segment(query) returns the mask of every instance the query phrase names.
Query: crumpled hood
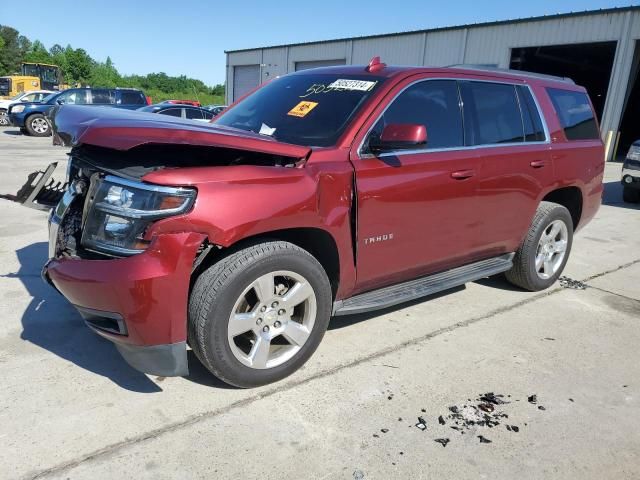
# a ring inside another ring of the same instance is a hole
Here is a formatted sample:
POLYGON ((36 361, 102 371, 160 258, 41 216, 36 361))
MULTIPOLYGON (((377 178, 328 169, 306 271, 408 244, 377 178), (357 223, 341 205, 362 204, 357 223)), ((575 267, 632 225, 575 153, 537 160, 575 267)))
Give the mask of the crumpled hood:
POLYGON ((308 147, 279 142, 271 138, 250 132, 212 124, 202 124, 158 114, 105 107, 65 105, 55 107, 50 114, 53 126, 53 142, 57 145, 74 146, 85 144, 120 150, 128 150, 144 144, 175 144, 217 147, 244 150, 296 158, 305 158, 312 150, 308 147))

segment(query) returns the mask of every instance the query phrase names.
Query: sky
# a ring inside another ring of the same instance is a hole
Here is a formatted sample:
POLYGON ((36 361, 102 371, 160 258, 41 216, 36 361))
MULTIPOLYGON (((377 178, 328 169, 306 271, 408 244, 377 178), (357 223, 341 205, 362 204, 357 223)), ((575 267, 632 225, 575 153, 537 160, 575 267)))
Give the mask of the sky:
POLYGON ((467 0, 439 2, 412 0, 307 1, 303 0, 259 1, 177 0, 54 0, 31 0, 23 5, 9 0, 0 0, 0 24, 12 26, 32 40, 39 39, 48 48, 57 43, 85 49, 95 60, 104 61, 109 55, 121 74, 144 74, 154 72, 164 72, 170 75, 186 75, 212 85, 225 82, 225 50, 229 50, 439 27, 613 7, 629 5, 602 0, 525 1, 503 0, 467 0))

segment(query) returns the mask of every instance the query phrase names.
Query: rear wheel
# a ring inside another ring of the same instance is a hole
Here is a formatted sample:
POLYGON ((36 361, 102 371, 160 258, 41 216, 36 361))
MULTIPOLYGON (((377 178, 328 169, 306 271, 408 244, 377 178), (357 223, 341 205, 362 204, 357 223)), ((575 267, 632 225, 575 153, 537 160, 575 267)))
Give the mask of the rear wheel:
POLYGON ((189 303, 189 342, 200 361, 215 375, 227 383, 241 387, 254 387, 277 381, 289 375, 302 366, 317 348, 326 330, 331 313, 332 295, 329 281, 324 270, 317 260, 303 249, 286 242, 265 242, 243 249, 215 264, 201 274, 194 284, 189 303))
POLYGON ((640 203, 640 189, 633 188, 625 185, 623 187, 623 201, 630 203, 640 203))
POLYGON ((543 201, 539 205, 527 235, 514 257, 512 269, 505 273, 507 278, 513 284, 530 291, 536 291, 545 289, 552 285, 562 273, 568 259, 572 245, 573 233, 573 223, 570 213, 566 208, 558 204, 543 201))
POLYGON ((51 128, 46 118, 41 114, 33 114, 27 118, 25 122, 25 126, 27 130, 30 135, 35 136, 42 137, 51 135, 51 128))

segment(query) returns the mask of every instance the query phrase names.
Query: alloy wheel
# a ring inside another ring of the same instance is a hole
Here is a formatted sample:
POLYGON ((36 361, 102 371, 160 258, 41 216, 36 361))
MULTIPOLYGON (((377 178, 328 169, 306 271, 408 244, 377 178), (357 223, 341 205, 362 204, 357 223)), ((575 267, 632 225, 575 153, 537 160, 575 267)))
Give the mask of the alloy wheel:
POLYGON ((276 367, 286 362, 298 353, 308 339, 313 329, 317 311, 317 301, 315 293, 311 285, 303 276, 291 271, 274 271, 261 276, 248 286, 236 301, 230 316, 228 326, 228 340, 232 353, 242 364, 255 369, 264 369, 276 367))
POLYGON ((34 118, 31 122, 31 126, 33 130, 37 133, 41 134, 46 133, 49 129, 49 125, 46 119, 41 117, 36 117, 38 118, 34 118))
POLYGON ((539 240, 536 252, 535 263, 536 272, 539 277, 546 280, 550 278, 559 270, 563 263, 567 248, 569 235, 567 226, 563 220, 553 220, 544 230, 539 240))

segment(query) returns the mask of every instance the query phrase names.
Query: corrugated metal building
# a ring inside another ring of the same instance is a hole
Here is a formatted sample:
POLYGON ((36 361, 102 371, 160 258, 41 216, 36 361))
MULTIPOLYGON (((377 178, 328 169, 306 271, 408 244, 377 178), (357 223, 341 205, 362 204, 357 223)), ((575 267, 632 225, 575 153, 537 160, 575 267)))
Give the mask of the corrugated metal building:
POLYGON ((633 116, 640 108, 640 89, 636 88, 639 58, 640 20, 640 6, 627 7, 442 28, 249 49, 227 51, 227 102, 231 103, 259 84, 274 77, 298 70, 329 65, 352 64, 367 64, 373 56, 378 55, 389 65, 420 65, 441 66, 457 64, 471 64, 520 69, 570 77, 588 89, 600 119, 603 138, 612 140, 612 146, 621 130, 620 145, 623 146, 640 137, 640 122, 633 116))

